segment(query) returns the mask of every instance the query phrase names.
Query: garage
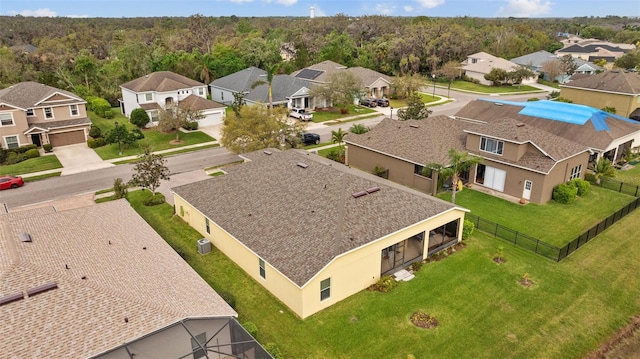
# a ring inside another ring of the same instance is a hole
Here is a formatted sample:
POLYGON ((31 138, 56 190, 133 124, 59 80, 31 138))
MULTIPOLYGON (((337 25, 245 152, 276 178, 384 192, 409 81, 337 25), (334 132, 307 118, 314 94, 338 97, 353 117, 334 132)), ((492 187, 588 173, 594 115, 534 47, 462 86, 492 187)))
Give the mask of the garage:
POLYGON ((200 127, 215 126, 223 123, 223 112, 219 111, 215 111, 217 112, 204 112, 203 114, 205 117, 199 120, 198 121, 199 128, 200 127))
POLYGON ((86 141, 84 130, 75 130, 77 131, 62 132, 64 133, 49 134, 49 140, 53 147, 56 147, 68 145, 82 143, 86 141))

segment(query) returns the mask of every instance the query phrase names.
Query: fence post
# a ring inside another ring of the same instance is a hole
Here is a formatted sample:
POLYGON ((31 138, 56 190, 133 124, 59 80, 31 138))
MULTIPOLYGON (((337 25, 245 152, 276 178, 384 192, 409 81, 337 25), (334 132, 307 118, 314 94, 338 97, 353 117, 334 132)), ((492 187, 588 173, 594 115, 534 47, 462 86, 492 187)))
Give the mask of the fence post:
POLYGON ((636 188, 634 196, 637 197, 638 197, 638 190, 640 186, 636 186, 636 188))
POLYGON ((496 223, 494 234, 494 237, 497 237, 498 226, 500 226, 496 223))
POLYGON ((623 186, 624 182, 620 182, 619 191, 621 194, 623 186))
POLYGON ((514 244, 517 245, 518 232, 516 230, 514 240, 514 244))

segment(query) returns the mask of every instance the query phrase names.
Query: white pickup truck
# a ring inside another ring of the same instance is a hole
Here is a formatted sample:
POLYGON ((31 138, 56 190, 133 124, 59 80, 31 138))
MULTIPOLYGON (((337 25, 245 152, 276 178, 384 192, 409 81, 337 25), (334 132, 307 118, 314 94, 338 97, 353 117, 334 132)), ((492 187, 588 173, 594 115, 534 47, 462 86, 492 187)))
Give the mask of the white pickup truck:
POLYGON ((292 108, 290 112, 290 117, 296 118, 302 121, 310 121, 313 119, 313 115, 302 108, 292 108))

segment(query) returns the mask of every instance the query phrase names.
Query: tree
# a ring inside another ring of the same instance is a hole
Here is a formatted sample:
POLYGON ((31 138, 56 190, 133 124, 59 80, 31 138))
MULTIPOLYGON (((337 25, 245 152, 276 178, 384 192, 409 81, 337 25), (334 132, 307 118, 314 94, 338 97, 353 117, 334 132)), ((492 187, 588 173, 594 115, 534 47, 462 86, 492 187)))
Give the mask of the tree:
POLYGON ((240 111, 241 109, 245 104, 244 98, 245 94, 241 92, 234 92, 233 95, 234 99, 231 105, 233 111, 237 118, 241 117, 240 116, 240 111))
POLYGON ((605 112, 611 113, 612 114, 616 114, 616 109, 615 107, 607 106, 601 109, 601 110, 605 112))
POLYGON ((104 138, 106 143, 113 144, 118 144, 119 152, 120 156, 122 153, 122 145, 126 145, 124 146, 127 147, 135 143, 137 139, 135 134, 129 131, 126 126, 117 124, 119 123, 115 121, 115 127, 107 132, 104 138))
POLYGON ((640 50, 636 50, 623 55, 614 62, 615 66, 624 69, 634 69, 640 66, 640 50))
POLYGON ((251 85, 251 88, 254 89, 259 86, 264 84, 268 85, 268 91, 269 109, 272 110, 273 108, 272 84, 274 77, 275 73, 280 70, 281 64, 278 63, 267 67, 266 72, 266 80, 258 80, 251 85))
POLYGON ((522 66, 517 66, 519 67, 515 68, 508 72, 508 77, 513 82, 511 83, 520 85, 524 79, 530 78, 536 75, 535 74, 535 73, 526 67, 522 66))
POLYGON ((342 130, 342 128, 338 128, 338 130, 332 130, 331 135, 332 133, 332 142, 334 143, 336 143, 340 146, 338 147, 342 147, 342 142, 343 144, 344 137, 347 133, 342 130))
POLYGON ((342 110, 346 113, 349 104, 353 103, 354 99, 359 97, 361 92, 361 85, 360 81, 352 72, 341 71, 330 74, 327 86, 314 86, 310 91, 310 97, 318 97, 336 106, 341 105, 342 110))
POLYGON ((139 128, 143 128, 149 123, 150 119, 147 113, 144 109, 140 108, 136 108, 131 112, 130 117, 130 122, 135 125, 139 128))
POLYGON ((566 54, 568 55, 565 55, 560 58, 561 64, 561 68, 563 73, 569 76, 573 75, 578 67, 578 66, 573 58, 570 54, 566 54))
POLYGON ((449 96, 452 82, 457 78, 461 76, 460 62, 455 61, 449 61, 442 66, 436 73, 437 76, 445 78, 448 82, 448 98, 449 96))
POLYGON ((602 157, 597 160, 593 170, 597 185, 601 185, 601 179, 605 177, 610 178, 615 177, 615 171, 610 160, 604 157, 602 157))
POLYGON ((469 170, 469 169, 482 161, 480 157, 469 155, 467 152, 461 151, 451 148, 448 153, 449 159, 449 164, 445 165, 437 164, 432 163, 424 167, 423 174, 425 175, 432 170, 437 171, 439 176, 445 179, 452 178, 452 195, 451 202, 455 204, 455 200, 457 189, 457 185, 459 181, 459 177, 462 172, 469 170))
POLYGON ((175 131, 176 135, 175 142, 180 141, 179 134, 180 136, 180 127, 187 125, 188 122, 196 121, 205 117, 200 110, 195 110, 185 106, 180 106, 170 105, 167 107, 158 111, 158 127, 161 131, 166 132, 175 131))
POLYGON ((139 186, 149 190, 153 193, 159 187, 162 180, 170 180, 170 172, 166 165, 166 161, 161 155, 153 154, 148 146, 145 150, 144 154, 139 157, 140 160, 134 165, 133 169, 134 173, 131 180, 129 182, 130 185, 135 186, 139 186))
POLYGON ((418 73, 414 73, 416 74, 395 77, 394 82, 393 80, 394 92, 398 99, 404 99, 408 97, 413 93, 419 90, 424 84, 424 78, 418 73))
POLYGON ((542 64, 542 68, 541 71, 548 75, 549 81, 556 81, 556 78, 563 73, 561 61, 558 59, 554 59, 546 61, 542 64))
POLYGON ((509 78, 508 73, 506 70, 499 68, 492 68, 490 72, 484 76, 485 79, 492 82, 493 86, 500 86, 508 81, 509 78))
POLYGON ((432 111, 427 108, 426 104, 422 100, 421 96, 417 92, 413 92, 407 99, 407 107, 398 110, 398 118, 401 120, 419 120, 426 119, 432 111))

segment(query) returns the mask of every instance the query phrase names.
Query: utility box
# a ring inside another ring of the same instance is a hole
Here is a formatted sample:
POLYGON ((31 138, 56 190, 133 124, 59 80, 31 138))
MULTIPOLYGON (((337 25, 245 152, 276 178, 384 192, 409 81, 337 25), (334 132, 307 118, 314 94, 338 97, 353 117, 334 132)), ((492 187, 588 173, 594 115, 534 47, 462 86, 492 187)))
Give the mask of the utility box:
POLYGON ((210 241, 206 238, 201 238, 203 239, 198 240, 198 252, 201 254, 205 254, 210 252, 211 250, 211 245, 210 241))

